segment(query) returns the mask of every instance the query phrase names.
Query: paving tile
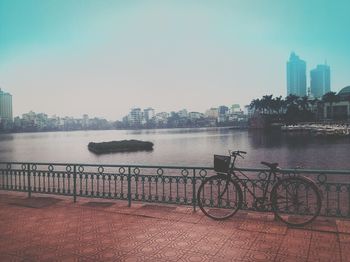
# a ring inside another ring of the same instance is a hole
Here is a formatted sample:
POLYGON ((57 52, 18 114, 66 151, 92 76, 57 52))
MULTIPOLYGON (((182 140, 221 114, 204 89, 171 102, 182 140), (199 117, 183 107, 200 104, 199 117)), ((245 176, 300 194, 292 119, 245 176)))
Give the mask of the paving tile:
POLYGON ((248 254, 249 250, 247 249, 243 249, 241 248, 228 246, 224 245, 218 252, 216 255, 217 256, 222 258, 226 258, 230 260, 234 259, 237 260, 243 260, 244 257, 247 252, 248 254))
POLYGON ((286 246, 281 246, 278 251, 278 255, 288 257, 295 257, 299 259, 305 259, 308 257, 309 245, 284 245, 286 246))
POLYGON ((24 260, 20 257, 15 256, 3 253, 0 253, 0 261, 13 262, 19 262, 24 260))
POLYGON ((122 258, 125 258, 128 252, 125 251, 117 248, 107 248, 107 249, 93 256, 88 257, 94 261, 104 261, 108 262, 113 261, 121 261, 122 258))
POLYGON ((274 262, 305 262, 307 261, 307 257, 303 257, 287 256, 278 254, 275 258, 274 262))
POLYGON ((259 251, 249 250, 245 255, 243 259, 243 261, 272 261, 275 259, 276 255, 276 253, 274 252, 265 252, 259 251))
POLYGON ((189 252, 185 254, 177 261, 186 262, 206 262, 213 261, 212 258, 213 256, 208 255, 200 253, 193 252, 189 252))
POLYGON ((341 233, 349 233, 350 235, 350 221, 346 220, 336 220, 337 231, 341 233))
POLYGON ((232 218, 224 221, 215 221, 204 216, 200 211, 193 213, 192 207, 160 208, 144 207, 138 203, 129 208, 125 201, 110 201, 116 204, 103 204, 105 200, 98 200, 92 204, 85 204, 96 200, 80 198, 75 205, 69 197, 51 205, 38 208, 30 208, 5 204, 10 200, 13 201, 22 198, 17 195, 3 198, 0 191, 0 261, 139 261, 341 261, 350 261, 350 247, 350 222, 345 220, 319 219, 308 227, 298 228, 287 227, 283 223, 274 221, 272 213, 253 213, 242 211, 232 218))
POLYGON ((151 257, 153 261, 177 261, 186 254, 187 250, 186 250, 179 248, 170 247, 167 247, 163 248, 151 257))
POLYGON ((277 254, 281 244, 281 242, 271 241, 262 241, 258 240, 252 244, 250 248, 250 250, 257 251, 265 252, 271 254, 277 254))
POLYGON ((350 234, 338 234, 339 239, 340 243, 344 244, 349 243, 350 245, 350 234))
POLYGON ((309 255, 308 260, 309 261, 329 262, 337 262, 341 261, 341 255, 338 253, 327 252, 329 251, 322 252, 321 250, 317 253, 313 253, 309 255))
POLYGON ((289 238, 296 239, 294 238, 301 239, 311 239, 312 233, 312 231, 307 231, 302 229, 298 229, 288 228, 287 232, 286 233, 286 237, 289 238))
POLYGON ((128 254, 120 258, 121 259, 116 261, 131 262, 143 262, 152 261, 151 257, 146 256, 142 254, 128 254))
POLYGON ((191 251, 198 253, 212 255, 216 255, 216 254, 224 244, 223 242, 215 242, 209 241, 206 239, 202 239, 194 245, 191 249, 191 251))

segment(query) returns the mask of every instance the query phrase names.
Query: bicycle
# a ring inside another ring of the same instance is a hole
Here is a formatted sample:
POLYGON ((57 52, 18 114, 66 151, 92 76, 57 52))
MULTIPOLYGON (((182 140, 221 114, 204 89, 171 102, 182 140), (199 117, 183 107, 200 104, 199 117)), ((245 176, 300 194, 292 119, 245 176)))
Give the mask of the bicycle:
POLYGON ((321 192, 316 184, 309 178, 302 176, 296 176, 282 177, 278 176, 278 163, 260 162, 269 168, 265 178, 261 182, 261 187, 235 166, 235 162, 238 156, 243 158, 244 151, 232 151, 229 156, 214 155, 214 169, 218 174, 204 179, 199 188, 197 194, 198 205, 205 215, 216 220, 222 220, 232 217, 243 206, 243 198, 242 187, 247 191, 252 198, 254 210, 263 211, 267 211, 272 210, 277 218, 281 221, 292 226, 303 226, 310 223, 315 220, 320 213, 321 207, 321 192), (253 189, 249 189, 248 184, 254 185, 253 189), (262 195, 257 194, 256 189, 259 189, 262 195), (245 178, 240 178, 239 174, 245 178))

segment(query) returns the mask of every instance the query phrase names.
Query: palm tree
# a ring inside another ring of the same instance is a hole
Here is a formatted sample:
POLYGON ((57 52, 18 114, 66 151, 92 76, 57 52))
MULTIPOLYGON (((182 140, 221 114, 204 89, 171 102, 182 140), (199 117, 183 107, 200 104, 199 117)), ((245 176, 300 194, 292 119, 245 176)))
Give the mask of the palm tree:
POLYGON ((254 99, 250 104, 250 109, 254 109, 254 112, 261 112, 261 111, 263 108, 263 104, 262 100, 258 99, 254 99))
POLYGON ((292 105, 297 105, 299 97, 295 95, 291 94, 287 96, 285 100, 285 103, 287 108, 292 105))
POLYGON ((272 100, 273 95, 265 95, 265 97, 264 95, 262 99, 261 102, 262 100, 262 105, 265 110, 266 108, 267 113, 271 114, 269 113, 271 113, 272 105, 273 101, 272 103, 273 98, 272 100))
POLYGON ((283 106, 284 102, 281 96, 279 97, 275 97, 277 98, 272 99, 271 104, 271 108, 275 113, 279 115, 281 113, 283 106))
POLYGON ((309 103, 308 98, 307 96, 303 96, 300 100, 299 98, 299 105, 303 111, 307 111, 309 107, 309 103))

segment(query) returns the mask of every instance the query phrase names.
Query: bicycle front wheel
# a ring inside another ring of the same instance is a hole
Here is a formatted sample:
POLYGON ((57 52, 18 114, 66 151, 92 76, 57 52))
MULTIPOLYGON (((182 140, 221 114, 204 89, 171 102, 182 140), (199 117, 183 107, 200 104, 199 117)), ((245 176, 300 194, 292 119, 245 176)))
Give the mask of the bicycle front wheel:
POLYGON ((213 219, 217 220, 221 220, 226 219, 234 215, 242 205, 242 192, 240 187, 237 182, 232 180, 229 176, 225 175, 216 175, 205 179, 200 186, 198 190, 197 195, 198 204, 203 213, 207 216, 213 219))
POLYGON ((319 214, 321 209, 321 195, 320 191, 314 182, 304 177, 288 177, 279 180, 272 189, 271 194, 271 198, 272 208, 276 216, 283 222, 292 226, 302 226, 312 222, 319 214))

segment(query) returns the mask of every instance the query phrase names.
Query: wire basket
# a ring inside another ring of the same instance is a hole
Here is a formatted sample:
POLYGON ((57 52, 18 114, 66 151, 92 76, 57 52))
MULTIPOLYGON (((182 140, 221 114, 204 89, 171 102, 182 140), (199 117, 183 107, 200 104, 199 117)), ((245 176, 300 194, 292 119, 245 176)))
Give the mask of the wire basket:
POLYGON ((231 157, 230 156, 218 155, 214 155, 214 170, 219 173, 228 173, 230 164, 231 157))

